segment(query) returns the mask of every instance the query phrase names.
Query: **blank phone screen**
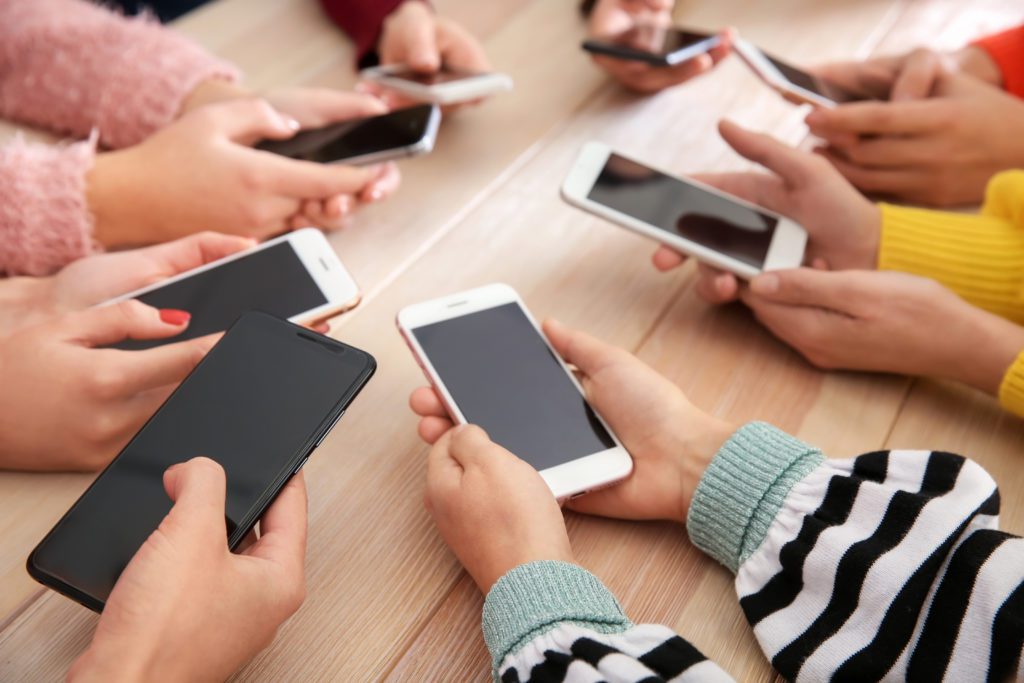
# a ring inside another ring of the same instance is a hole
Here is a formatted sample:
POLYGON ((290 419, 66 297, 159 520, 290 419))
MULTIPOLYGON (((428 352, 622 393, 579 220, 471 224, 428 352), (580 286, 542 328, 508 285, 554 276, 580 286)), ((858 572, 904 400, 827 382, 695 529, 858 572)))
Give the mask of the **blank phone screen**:
POLYGON ((482 427, 494 442, 541 470, 615 447, 614 441, 517 303, 508 304, 416 328, 411 331, 458 407, 469 423, 482 427))
POLYGON ((419 143, 428 132, 433 110, 431 104, 402 109, 382 115, 349 121, 344 121, 321 128, 302 131, 287 140, 263 140, 256 148, 296 159, 322 163, 332 163, 389 150, 407 148, 419 143))
POLYGON ((615 154, 611 154, 588 196, 590 200, 636 219, 672 235, 676 235, 759 269, 763 268, 778 222, 776 217, 758 211, 615 154))
POLYGON ((785 79, 798 87, 826 98, 837 103, 841 103, 862 100, 866 98, 847 90, 831 82, 813 75, 766 54, 762 50, 762 55, 780 72, 785 79))
POLYGON ((159 288, 137 297, 139 301, 159 309, 175 309, 187 311, 192 316, 187 329, 181 334, 169 338, 150 340, 127 340, 113 346, 125 350, 140 350, 200 337, 225 330, 245 311, 258 310, 286 319, 326 304, 327 298, 306 269, 292 245, 285 241, 159 288))
POLYGON ((372 370, 372 359, 362 351, 336 343, 292 325, 261 314, 251 314, 240 319, 79 500, 33 554, 33 564, 98 601, 105 601, 124 567, 172 507, 161 480, 167 467, 202 455, 223 465, 227 476, 226 533, 232 533, 271 490, 272 483, 290 472, 329 423, 329 419, 356 395, 372 370))

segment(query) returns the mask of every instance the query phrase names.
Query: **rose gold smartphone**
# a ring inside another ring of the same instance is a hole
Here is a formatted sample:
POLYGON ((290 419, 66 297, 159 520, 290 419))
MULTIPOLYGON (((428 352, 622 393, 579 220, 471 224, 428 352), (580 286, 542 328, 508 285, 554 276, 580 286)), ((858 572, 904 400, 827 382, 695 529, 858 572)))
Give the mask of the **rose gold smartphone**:
POLYGON ((495 284, 404 308, 398 315, 398 328, 455 422, 479 425, 494 441, 536 468, 557 498, 562 500, 610 485, 627 477, 632 471, 632 458, 599 415, 589 406, 577 381, 547 340, 515 291, 507 285, 495 284))

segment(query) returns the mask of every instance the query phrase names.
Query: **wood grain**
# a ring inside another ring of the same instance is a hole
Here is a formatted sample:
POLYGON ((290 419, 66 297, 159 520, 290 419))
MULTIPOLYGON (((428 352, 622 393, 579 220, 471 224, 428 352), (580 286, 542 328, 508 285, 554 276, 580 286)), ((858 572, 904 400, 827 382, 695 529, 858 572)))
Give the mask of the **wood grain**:
MULTIPOLYGON (((489 663, 479 632, 481 596, 437 536, 422 505, 425 447, 418 441, 406 398, 424 380, 393 326, 394 314, 406 304, 495 280, 514 285, 539 317, 554 316, 632 350, 682 387, 694 402, 729 420, 766 419, 840 457, 879 447, 940 447, 977 457, 1003 484, 1007 528, 1021 530, 1022 500, 1023 473, 1015 461, 1024 441, 1024 425, 1000 413, 991 399, 949 385, 859 374, 818 372, 772 338, 740 308, 711 308, 695 297, 692 265, 665 276, 648 266, 652 243, 561 204, 556 190, 581 143, 595 138, 679 173, 747 167, 719 140, 714 127, 723 114, 797 145, 806 137, 802 110, 785 103, 732 59, 708 77, 654 97, 636 98, 607 83, 577 48, 583 28, 571 0, 513 0, 497 3, 451 0, 435 4, 482 35, 495 67, 514 76, 517 91, 447 120, 435 154, 402 164, 404 187, 391 201, 362 211, 353 225, 330 239, 368 294, 363 307, 337 321, 333 334, 376 355, 380 372, 306 467, 311 502, 307 603, 281 630, 275 643, 240 672, 238 680, 487 680, 489 663)), ((606 581, 634 620, 670 623, 742 681, 775 680, 739 610, 728 573, 694 550, 679 527, 588 518, 569 513, 567 526, 580 562, 606 581)), ((900 50, 919 42, 956 46, 979 32, 1019 19, 1003 1, 779 0, 770 4, 753 0, 679 1, 679 21, 710 28, 732 23, 761 45, 798 64, 900 50)), ((96 617, 57 595, 40 591, 24 576, 23 557, 89 481, 85 476, 0 475, 0 680, 57 680, 87 643, 96 617)), ((351 50, 337 31, 325 24, 313 0, 220 0, 181 21, 181 29, 243 67, 258 88, 299 83, 338 87, 352 84, 351 50)))

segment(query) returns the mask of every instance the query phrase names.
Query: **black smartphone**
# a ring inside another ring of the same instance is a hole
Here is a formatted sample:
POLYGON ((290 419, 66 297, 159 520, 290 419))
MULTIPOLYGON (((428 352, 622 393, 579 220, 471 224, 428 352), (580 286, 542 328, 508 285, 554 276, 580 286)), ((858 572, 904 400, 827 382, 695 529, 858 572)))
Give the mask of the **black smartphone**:
POLYGON ((589 39, 582 44, 583 49, 591 53, 600 54, 620 59, 644 62, 656 66, 672 66, 682 63, 707 52, 721 43, 720 36, 706 33, 652 25, 639 25, 624 32, 611 36, 589 39))
POLYGON ((441 117, 439 106, 432 104, 424 104, 397 110, 382 115, 340 122, 320 128, 301 131, 287 140, 264 140, 256 144, 256 148, 296 159, 323 163, 368 164, 428 153, 433 149, 441 117))
POLYGON ((167 467, 203 455, 223 465, 227 481, 226 518, 228 546, 234 550, 286 484, 335 425, 375 371, 375 360, 368 353, 263 313, 252 312, 241 317, 29 555, 27 567, 32 578, 96 611, 101 611, 121 572, 172 507, 161 480, 167 467))

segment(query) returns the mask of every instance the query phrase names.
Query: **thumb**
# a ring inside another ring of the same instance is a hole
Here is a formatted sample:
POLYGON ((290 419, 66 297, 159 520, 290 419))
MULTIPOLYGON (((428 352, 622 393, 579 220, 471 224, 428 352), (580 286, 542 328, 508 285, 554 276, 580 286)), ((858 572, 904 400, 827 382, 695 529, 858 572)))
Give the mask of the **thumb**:
POLYGON ((159 310, 135 300, 129 300, 106 306, 102 306, 75 313, 68 316, 69 331, 71 338, 89 347, 106 346, 129 339, 161 339, 179 334, 186 329, 190 318, 189 313, 169 309, 159 310))
POLYGON ((488 453, 505 450, 493 443, 485 430, 475 425, 460 425, 451 430, 448 445, 448 455, 464 469, 471 466, 480 465, 486 462, 488 453))
POLYGON ((554 320, 546 320, 542 326, 545 333, 552 345, 565 361, 577 367, 583 375, 592 376, 606 366, 615 361, 621 349, 607 344, 584 332, 571 329, 554 320))
POLYGON ((750 303, 750 299, 794 306, 810 306, 846 313, 862 296, 860 279, 864 273, 857 271, 825 271, 809 268, 766 272, 759 275, 752 280, 748 289, 744 294, 744 300, 750 303))
POLYGON ((226 493, 226 477, 223 467, 215 461, 205 457, 196 457, 186 462, 175 465, 165 471, 163 481, 165 490, 174 505, 169 516, 175 526, 180 525, 192 532, 198 529, 202 529, 221 534, 226 545, 225 507, 226 493))
POLYGON ((890 95, 891 101, 901 101, 925 99, 931 94, 935 82, 943 72, 942 57, 933 51, 921 49, 915 51, 909 56, 896 77, 890 95))
POLYGON ((264 138, 277 139, 286 139, 294 135, 301 127, 296 120, 275 110, 266 100, 253 98, 235 100, 206 106, 194 111, 199 115, 205 116, 210 125, 218 132, 229 139, 241 144, 250 145, 264 138))
POLYGON ((433 73, 441 69, 441 57, 437 41, 434 19, 432 15, 429 21, 418 22, 411 26, 407 26, 404 38, 404 60, 415 71, 425 73, 433 73))
POLYGON ((740 155, 765 167, 777 174, 789 185, 799 185, 810 181, 814 176, 818 161, 813 155, 791 147, 767 135, 747 130, 728 120, 722 120, 719 125, 719 131, 724 140, 740 155))

